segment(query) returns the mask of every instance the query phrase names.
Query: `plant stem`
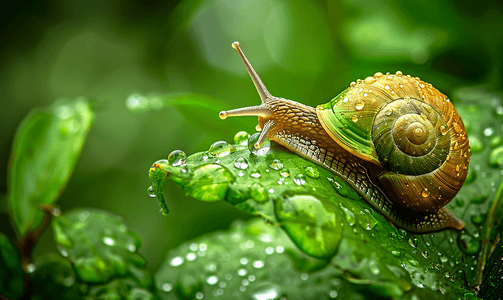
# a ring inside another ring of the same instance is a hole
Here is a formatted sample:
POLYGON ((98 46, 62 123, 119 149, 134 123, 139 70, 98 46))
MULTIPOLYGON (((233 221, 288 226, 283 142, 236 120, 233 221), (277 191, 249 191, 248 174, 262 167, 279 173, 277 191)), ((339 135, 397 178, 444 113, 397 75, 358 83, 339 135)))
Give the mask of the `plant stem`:
POLYGON ((32 258, 31 260, 32 253, 38 240, 49 224, 52 217, 60 215, 60 210, 48 204, 41 204, 40 208, 44 213, 44 217, 40 225, 34 230, 30 230, 22 239, 18 241, 18 247, 20 251, 21 255, 21 265, 24 272, 25 294, 22 299, 30 299, 32 290, 31 282, 29 274, 26 271, 29 264, 31 264, 32 258))
MULTIPOLYGON (((477 275, 474 288, 477 292, 481 283, 486 262, 492 251, 488 251, 495 246, 489 247, 489 242, 491 230, 494 224, 493 224, 497 209, 503 197, 503 179, 499 186, 492 204, 487 213, 487 218, 484 226, 486 230, 484 239, 482 245, 481 254, 479 257, 477 275)), ((496 239, 497 241, 500 239, 496 239)))

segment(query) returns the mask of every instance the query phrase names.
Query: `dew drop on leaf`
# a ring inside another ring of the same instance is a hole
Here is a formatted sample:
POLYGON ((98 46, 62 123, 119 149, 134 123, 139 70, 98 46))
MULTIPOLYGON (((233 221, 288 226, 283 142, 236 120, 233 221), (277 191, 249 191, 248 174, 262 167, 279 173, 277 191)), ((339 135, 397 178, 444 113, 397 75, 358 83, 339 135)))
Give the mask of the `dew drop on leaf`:
POLYGON ((217 157, 224 156, 236 151, 233 146, 224 141, 217 141, 210 146, 209 151, 210 154, 217 157))
POLYGON ((481 249, 481 245, 480 241, 472 236, 465 233, 460 233, 462 234, 458 235, 457 242, 459 249, 465 253, 469 255, 473 255, 477 254, 480 250, 481 249))
POLYGON ((248 168, 248 164, 247 160, 244 157, 240 157, 235 160, 234 165, 237 169, 244 170, 248 168))
POLYGON ((244 131, 240 131, 236 133, 234 137, 234 143, 240 145, 246 146, 248 142, 248 140, 250 136, 248 132, 244 131))
POLYGON ((256 149, 254 145, 257 141, 260 135, 260 131, 251 135, 248 139, 248 148, 250 152, 256 155, 263 155, 267 153, 269 151, 270 147, 270 141, 267 139, 265 139, 260 149, 256 149))
POLYGON ((345 218, 347 222, 350 226, 353 226, 355 224, 356 220, 354 213, 349 210, 349 209, 342 205, 342 203, 339 203, 342 211, 343 211, 345 218))
POLYGON ((290 173, 288 169, 282 169, 280 172, 280 174, 281 176, 286 178, 290 176, 290 173))
POLYGON ((169 155, 167 159, 169 165, 174 166, 180 166, 184 164, 186 164, 185 163, 187 156, 183 151, 179 150, 173 150, 169 155))
POLYGON ((411 237, 410 239, 409 237, 409 242, 410 246, 414 247, 414 248, 418 246, 418 242, 419 242, 417 237, 411 237))
POLYGON ((298 185, 304 185, 306 181, 305 182, 305 178, 303 174, 299 174, 294 177, 294 183, 296 183, 298 185))
POLYGON ((270 163, 270 167, 275 170, 279 170, 283 169, 283 164, 280 160, 276 159, 275 159, 270 163))
POLYGON ((304 171, 305 171, 305 173, 308 177, 316 179, 317 178, 319 178, 319 171, 317 169, 310 166, 307 166, 304 171))

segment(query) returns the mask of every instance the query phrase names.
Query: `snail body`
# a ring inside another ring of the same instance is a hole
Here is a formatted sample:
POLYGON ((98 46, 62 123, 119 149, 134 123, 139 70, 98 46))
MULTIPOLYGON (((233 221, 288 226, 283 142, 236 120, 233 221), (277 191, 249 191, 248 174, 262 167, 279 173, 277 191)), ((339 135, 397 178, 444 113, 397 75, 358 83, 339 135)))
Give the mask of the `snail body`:
POLYGON ((292 151, 326 168, 346 181, 368 202, 396 226, 418 233, 432 232, 448 228, 462 229, 465 223, 445 208, 446 204, 453 199, 462 186, 467 175, 470 154, 467 135, 462 120, 447 97, 430 84, 399 71, 392 75, 379 73, 353 83, 347 89, 330 101, 315 108, 293 101, 271 95, 241 50, 239 43, 235 42, 233 46, 238 52, 256 87, 262 101, 261 105, 220 112, 220 117, 251 115, 258 116, 258 126, 262 131, 255 147, 259 148, 265 138, 275 141, 292 151))

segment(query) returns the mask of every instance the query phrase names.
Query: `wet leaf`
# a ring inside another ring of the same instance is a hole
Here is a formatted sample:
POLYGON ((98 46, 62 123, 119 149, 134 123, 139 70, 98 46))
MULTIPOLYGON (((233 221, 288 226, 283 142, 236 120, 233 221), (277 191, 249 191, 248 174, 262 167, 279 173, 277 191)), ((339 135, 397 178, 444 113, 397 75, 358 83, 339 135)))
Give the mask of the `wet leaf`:
MULTIPOLYGON (((377 272, 379 265, 375 257, 358 254, 359 258, 351 254, 359 244, 351 246, 351 242, 341 244, 340 254, 331 261, 311 257, 300 251, 287 235, 278 227, 267 225, 261 220, 253 220, 247 223, 237 221, 229 231, 211 233, 193 240, 170 252, 156 275, 156 283, 163 299, 334 299, 387 299, 391 296, 401 295, 400 289, 391 284, 374 279, 369 281, 357 277, 370 269, 376 278, 383 274, 377 272), (335 260, 344 260, 340 263, 357 266, 351 274, 346 274, 335 260)), ((451 299, 449 294, 443 295, 438 291, 418 287, 410 283, 403 269, 387 266, 380 272, 393 272, 405 280, 399 284, 409 287, 405 299, 423 299, 428 297, 435 298, 438 294, 443 299, 451 299)), ((452 299, 458 298, 452 294, 452 299)))
POLYGON ((0 233, 0 295, 3 295, 9 299, 16 299, 24 294, 24 285, 22 269, 21 268, 20 255, 18 251, 5 235, 0 233))
POLYGON ((99 283, 107 281, 114 277, 125 276, 136 278, 141 286, 148 289, 152 282, 150 275, 145 270, 145 260, 136 252, 141 244, 140 237, 128 230, 121 217, 116 216, 110 213, 94 209, 80 209, 65 214, 55 219, 52 223, 56 240, 61 254, 72 262, 78 278, 88 283, 99 283))
POLYGON ((79 98, 73 101, 67 100, 61 100, 46 108, 39 108, 32 110, 28 116, 24 119, 17 131, 13 145, 10 169, 9 184, 9 206, 19 238, 23 237, 28 231, 37 228, 43 218, 43 214, 39 208, 40 204, 51 204, 55 202, 64 188, 73 170, 94 117, 87 99, 79 98))
MULTIPOLYGON (((342 179, 272 142, 268 151, 251 153, 247 145, 238 144, 223 146, 221 141, 218 147, 212 146, 209 151, 195 154, 187 157, 184 164, 174 166, 163 160, 157 161, 149 171, 155 188, 160 188, 164 178, 169 178, 178 184, 192 196, 203 201, 214 201, 222 199, 249 213, 261 216, 273 224, 278 224, 301 250, 312 257, 331 261, 330 268, 344 274, 344 278, 359 289, 363 287, 374 295, 385 297, 403 297, 447 294, 455 298, 463 295, 462 281, 455 275, 446 276, 450 271, 444 267, 434 248, 414 235, 396 229, 357 195, 342 179), (217 147, 219 151, 211 151, 217 147)), ((191 288, 183 288, 185 294, 197 293, 202 287, 196 284, 200 281, 196 275, 188 274, 182 286, 187 285, 191 288)), ((455 238, 457 233, 451 229, 438 234, 445 238, 455 238)), ((162 190, 153 190, 163 204, 162 190)), ((459 252, 455 244, 449 249, 459 252)))
POLYGON ((33 289, 34 293, 32 299, 155 299, 156 292, 153 285, 150 290, 143 285, 143 283, 133 276, 113 278, 108 282, 101 284, 96 284, 84 282, 78 278, 70 261, 58 254, 53 253, 49 253, 37 259, 35 263, 36 268, 32 275, 33 289))

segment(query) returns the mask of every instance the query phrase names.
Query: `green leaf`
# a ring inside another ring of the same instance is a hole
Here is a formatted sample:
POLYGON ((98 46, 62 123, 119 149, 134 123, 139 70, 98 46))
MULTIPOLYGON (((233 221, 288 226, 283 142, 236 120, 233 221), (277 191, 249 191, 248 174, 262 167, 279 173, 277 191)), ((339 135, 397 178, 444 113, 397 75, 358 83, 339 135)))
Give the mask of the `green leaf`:
POLYGON ((34 263, 35 269, 31 275, 31 279, 33 290, 32 299, 81 299, 85 289, 78 281, 75 273, 70 262, 59 254, 53 253, 48 253, 36 259, 34 263))
MULTIPOLYGON (((235 222, 230 230, 223 232, 216 232, 195 239, 171 251, 156 275, 156 283, 163 299, 211 299, 215 298, 228 299, 382 299, 397 295, 395 287, 384 284, 378 280, 366 281, 354 277, 354 274, 347 274, 337 266, 336 259, 344 259, 343 264, 357 263, 350 257, 342 257, 351 252, 348 245, 344 245, 341 256, 330 261, 311 257, 299 250, 291 240, 276 226, 269 226, 260 220, 253 220, 247 223, 235 222)), ((410 280, 405 279, 401 284, 409 288, 407 299, 423 299, 427 297, 435 298, 436 292, 411 285, 410 280)), ((375 273, 378 265, 373 257, 360 260, 358 268, 362 274, 366 268, 372 268, 375 273)), ((403 270, 387 266, 386 268, 398 274, 403 270)), ((441 295, 442 299, 454 299, 458 296, 441 295)))
MULTIPOLYGON (((218 141, 207 152, 197 153, 186 158, 183 164, 170 165, 171 160, 158 160, 149 171, 155 187, 159 187, 164 178, 169 178, 186 190, 188 194, 202 201, 212 201, 223 199, 239 208, 279 225, 299 248, 310 256, 325 260, 331 260, 331 267, 344 274, 345 279, 361 287, 366 286, 375 296, 390 297, 400 297, 411 294, 422 296, 449 293, 453 298, 464 294, 464 290, 456 276, 448 276, 437 253, 426 243, 420 243, 418 238, 394 227, 360 198, 358 194, 333 174, 273 143, 267 151, 251 153, 244 143, 231 145, 218 141)), ((451 239, 457 234, 453 231, 444 231, 442 235, 451 239)), ((156 194, 162 199, 162 191, 156 190, 156 194)))
POLYGON ((94 118, 94 114, 91 110, 89 102, 83 98, 79 98, 73 101, 67 100, 61 100, 46 108, 38 108, 31 111, 18 128, 13 145, 10 169, 9 184, 9 206, 18 236, 23 237, 29 231, 38 227, 43 218, 43 214, 39 208, 40 204, 51 204, 55 202, 64 188, 72 172, 81 150, 87 133, 94 118))
POLYGON ((92 209, 80 209, 65 214, 55 219, 52 223, 56 240, 61 254, 69 259, 72 263, 79 279, 89 283, 99 283, 107 281, 114 277, 125 276, 136 278, 142 288, 150 288, 153 281, 144 268, 146 261, 136 252, 142 243, 137 235, 128 230, 121 217, 116 216, 108 212, 92 209))
POLYGON ((24 291, 24 282, 20 259, 20 255, 17 249, 12 244, 6 236, 0 233, 0 295, 3 295, 8 298, 15 299, 23 295, 24 291))
POLYGON ((133 276, 129 276, 125 278, 115 278, 103 284, 92 284, 79 280, 70 262, 59 254, 49 253, 37 259, 35 263, 36 268, 31 277, 32 278, 33 290, 32 299, 134 299, 155 299, 156 292, 154 286, 150 285, 150 289, 145 287, 141 280, 133 276))

